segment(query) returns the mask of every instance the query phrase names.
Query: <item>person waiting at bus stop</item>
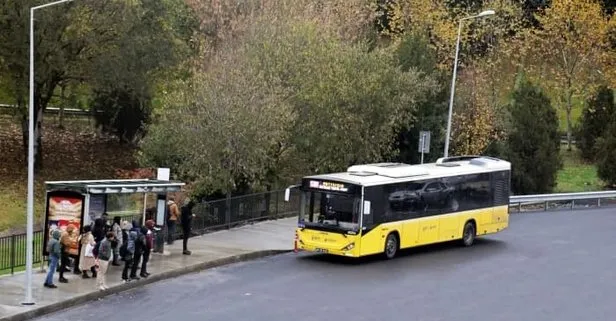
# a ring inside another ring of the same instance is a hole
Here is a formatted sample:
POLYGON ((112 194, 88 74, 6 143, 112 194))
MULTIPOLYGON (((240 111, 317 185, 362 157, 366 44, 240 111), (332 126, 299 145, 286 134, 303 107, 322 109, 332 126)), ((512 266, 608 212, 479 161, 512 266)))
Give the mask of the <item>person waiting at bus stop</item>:
POLYGON ((120 255, 125 263, 122 274, 122 279, 125 283, 129 281, 128 275, 131 267, 133 263, 133 259, 135 250, 135 240, 137 236, 132 230, 133 228, 132 224, 126 221, 122 222, 123 243, 120 248, 120 255))
POLYGON ((61 258, 62 254, 61 243, 60 245, 61 231, 58 229, 52 231, 52 237, 48 243, 47 247, 47 251, 49 254, 49 259, 50 263, 49 267, 45 281, 44 286, 48 288, 58 288, 53 282, 53 276, 57 268, 58 263, 61 258))
POLYGON ((183 232, 183 255, 191 255, 191 251, 188 250, 187 246, 188 238, 190 237, 191 231, 192 220, 195 215, 191 212, 195 204, 191 199, 187 197, 184 201, 181 210, 181 221, 183 232))
POLYGON ((176 226, 179 216, 180 218, 180 214, 178 206, 175 202, 174 197, 170 197, 168 203, 167 202, 168 210, 167 228, 168 234, 168 244, 171 245, 173 244, 175 237, 176 226))
POLYGON ((152 219, 145 221, 145 225, 141 227, 141 232, 145 237, 145 245, 143 251, 141 266, 140 277, 146 278, 151 274, 147 272, 147 264, 149 260, 151 252, 154 247, 153 236, 153 230, 155 223, 152 219))
POLYGON ((137 270, 141 261, 143 252, 146 245, 146 239, 142 229, 138 221, 133 220, 132 224, 132 228, 129 232, 129 237, 132 237, 134 240, 134 249, 133 258, 131 266, 130 279, 133 280, 137 280, 141 279, 137 275, 137 270))
MULTIPOLYGON (((62 248, 62 254, 60 262, 60 277, 59 282, 64 283, 68 283, 68 280, 64 277, 64 273, 70 271, 66 268, 70 265, 70 258, 75 258, 76 261, 79 256, 78 249, 79 247, 77 239, 78 239, 78 232, 76 232, 76 228, 73 224, 69 224, 66 229, 66 232, 62 233, 62 235, 60 239, 60 243, 62 248)), ((78 263, 79 262, 75 262, 74 268, 75 274, 81 274, 81 271, 79 271, 78 263)))
POLYGON ((121 224, 121 217, 115 216, 113 219, 113 224, 111 230, 114 234, 114 238, 112 244, 113 253, 113 257, 112 266, 120 266, 119 260, 121 259, 119 250, 124 241, 123 236, 121 224))

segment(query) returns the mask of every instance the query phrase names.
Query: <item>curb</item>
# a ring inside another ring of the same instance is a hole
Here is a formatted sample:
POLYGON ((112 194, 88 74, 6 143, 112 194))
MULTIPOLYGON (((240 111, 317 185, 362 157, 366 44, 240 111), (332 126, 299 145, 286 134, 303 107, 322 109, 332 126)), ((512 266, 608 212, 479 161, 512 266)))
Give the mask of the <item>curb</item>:
POLYGON ((28 311, 5 317, 0 318, 0 321, 23 321, 28 320, 48 314, 56 312, 115 294, 156 282, 216 267, 263 258, 290 252, 293 250, 266 250, 246 253, 232 256, 211 261, 203 262, 173 270, 155 274, 153 274, 146 279, 142 279, 136 282, 126 283, 110 287, 107 291, 96 291, 77 296, 68 300, 58 302, 36 308, 28 311))

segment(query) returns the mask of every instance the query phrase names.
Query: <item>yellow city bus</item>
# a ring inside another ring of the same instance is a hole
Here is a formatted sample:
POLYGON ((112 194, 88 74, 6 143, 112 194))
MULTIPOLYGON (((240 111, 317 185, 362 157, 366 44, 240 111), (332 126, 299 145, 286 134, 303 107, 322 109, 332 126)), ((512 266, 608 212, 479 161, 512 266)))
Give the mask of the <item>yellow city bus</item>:
POLYGON ((413 165, 398 163, 382 163, 350 166, 345 172, 308 176, 303 178, 301 184, 287 189, 285 198, 288 202, 291 188, 300 187, 300 210, 295 239, 295 250, 325 253, 353 257, 382 254, 389 259, 394 258, 400 249, 460 239, 463 246, 471 246, 477 236, 496 233, 508 227, 508 214, 511 164, 505 160, 483 156, 458 156, 438 159, 436 163, 413 165))

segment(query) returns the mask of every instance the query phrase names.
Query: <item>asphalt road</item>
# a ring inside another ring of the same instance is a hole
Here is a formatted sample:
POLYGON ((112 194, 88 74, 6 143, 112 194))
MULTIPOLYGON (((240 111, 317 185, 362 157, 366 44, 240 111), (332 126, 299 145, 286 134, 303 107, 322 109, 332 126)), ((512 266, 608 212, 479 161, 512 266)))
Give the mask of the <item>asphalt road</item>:
POLYGON ((509 230, 479 241, 473 248, 462 248, 448 244, 409 251, 391 261, 370 259, 355 263, 347 259, 303 254, 288 254, 211 270, 161 282, 48 316, 37 320, 147 320, 151 321, 254 320, 280 321, 333 320, 363 320, 464 321, 469 320, 506 321, 566 321, 573 320, 614 321, 616 315, 616 209, 570 212, 540 213, 513 215, 509 230))

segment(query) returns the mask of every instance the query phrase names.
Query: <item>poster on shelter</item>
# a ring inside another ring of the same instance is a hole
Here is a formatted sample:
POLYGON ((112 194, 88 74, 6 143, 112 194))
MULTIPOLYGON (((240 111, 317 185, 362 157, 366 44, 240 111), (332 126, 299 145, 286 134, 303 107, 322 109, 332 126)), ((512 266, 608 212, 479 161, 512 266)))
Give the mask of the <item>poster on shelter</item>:
POLYGON ((64 249, 70 255, 79 256, 79 244, 78 240, 80 232, 83 209, 83 198, 75 196, 66 196, 54 195, 48 197, 48 202, 46 222, 46 239, 44 251, 47 255, 47 244, 54 230, 59 229, 62 231, 61 241, 64 249))
POLYGON ((101 218, 103 213, 106 211, 106 195, 102 194, 91 194, 90 197, 88 219, 90 220, 85 220, 84 224, 87 224, 91 222, 94 222, 97 218, 101 218))

